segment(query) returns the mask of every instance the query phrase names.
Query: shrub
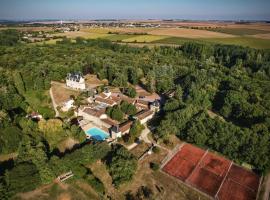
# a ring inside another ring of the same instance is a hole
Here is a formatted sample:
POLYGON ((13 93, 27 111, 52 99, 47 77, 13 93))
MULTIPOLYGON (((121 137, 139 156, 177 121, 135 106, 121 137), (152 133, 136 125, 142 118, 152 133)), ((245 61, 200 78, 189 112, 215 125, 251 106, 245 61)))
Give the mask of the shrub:
POLYGON ((150 168, 154 171, 160 170, 159 169, 160 167, 158 163, 152 162, 150 164, 150 168))
POLYGON ((153 152, 155 153, 159 153, 160 152, 160 148, 156 146, 155 145, 152 149, 153 152))

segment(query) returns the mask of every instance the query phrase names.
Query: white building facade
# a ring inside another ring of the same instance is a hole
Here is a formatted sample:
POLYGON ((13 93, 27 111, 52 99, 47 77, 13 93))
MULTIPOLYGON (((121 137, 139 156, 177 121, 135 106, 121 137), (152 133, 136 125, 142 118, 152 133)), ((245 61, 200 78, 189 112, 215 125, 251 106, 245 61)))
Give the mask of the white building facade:
POLYGON ((80 73, 69 73, 66 78, 66 85, 71 88, 79 90, 85 90, 86 88, 85 80, 82 74, 80 73))

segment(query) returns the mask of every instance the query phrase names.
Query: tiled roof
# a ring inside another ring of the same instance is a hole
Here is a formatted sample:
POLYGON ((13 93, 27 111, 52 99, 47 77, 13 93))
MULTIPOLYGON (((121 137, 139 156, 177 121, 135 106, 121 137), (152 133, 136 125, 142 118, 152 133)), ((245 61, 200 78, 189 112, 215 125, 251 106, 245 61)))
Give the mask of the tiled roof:
POLYGON ((104 93, 100 93, 98 96, 104 99, 108 98, 104 93))
POLYGON ((94 100, 97 102, 104 103, 108 105, 112 105, 111 106, 115 104, 115 102, 113 100, 109 99, 104 99, 100 97, 98 97, 94 100))
POLYGON ((138 99, 137 101, 136 99, 136 103, 144 105, 147 105, 148 107, 149 103, 150 102, 138 99))
POLYGON ((130 98, 125 96, 121 96, 121 98, 122 100, 127 102, 131 104, 134 104, 135 103, 135 99, 130 98))
POLYGON ((112 126, 115 126, 119 124, 118 122, 110 118, 105 118, 107 119, 102 119, 102 121, 112 126))
POLYGON ((130 129, 132 124, 133 124, 133 121, 129 121, 131 120, 125 122, 121 124, 120 123, 119 129, 122 133, 130 129))
POLYGON ((88 108, 86 108, 82 111, 90 115, 94 116, 99 117, 103 114, 105 114, 105 109, 95 110, 97 109, 88 108))
POLYGON ((150 110, 143 110, 141 111, 134 116, 135 117, 136 117, 141 120, 142 120, 153 114, 154 112, 150 110))

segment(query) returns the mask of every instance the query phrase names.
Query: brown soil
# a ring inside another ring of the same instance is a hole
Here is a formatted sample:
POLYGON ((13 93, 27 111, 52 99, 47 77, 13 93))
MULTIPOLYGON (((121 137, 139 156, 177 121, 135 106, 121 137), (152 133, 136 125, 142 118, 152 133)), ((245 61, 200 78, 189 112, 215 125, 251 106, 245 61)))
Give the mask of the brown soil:
POLYGON ((50 85, 52 86, 52 90, 55 101, 57 105, 60 105, 69 100, 71 95, 77 96, 81 93, 79 91, 75 91, 70 89, 67 89, 64 83, 54 82, 50 85))

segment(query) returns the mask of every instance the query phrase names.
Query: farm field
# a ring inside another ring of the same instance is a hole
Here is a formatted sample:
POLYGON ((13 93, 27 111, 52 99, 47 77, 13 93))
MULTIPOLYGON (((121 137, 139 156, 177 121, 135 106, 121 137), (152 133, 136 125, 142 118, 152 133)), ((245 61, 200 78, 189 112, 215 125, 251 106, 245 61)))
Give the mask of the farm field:
POLYGON ((212 29, 207 29, 208 31, 212 31, 228 34, 243 36, 246 35, 250 35, 265 34, 270 33, 270 31, 257 29, 247 28, 210 28, 212 29))
POLYGON ((222 33, 215 32, 211 31, 203 30, 192 29, 182 28, 162 28, 148 32, 148 34, 156 35, 169 36, 175 37, 194 38, 228 38, 235 37, 234 35, 222 33))
POLYGON ((122 42, 133 42, 144 43, 144 42, 146 43, 153 42, 167 38, 167 36, 150 35, 149 35, 140 35, 142 36, 137 36, 122 40, 122 42))
POLYGON ((181 45, 185 43, 186 42, 193 42, 191 41, 202 43, 214 43, 218 44, 235 45, 260 49, 270 49, 270 40, 266 39, 257 38, 253 37, 244 37, 224 38, 214 38, 194 39, 182 38, 174 37, 171 37, 156 41, 155 40, 156 43, 165 44, 174 44, 181 45))
MULTIPOLYGON (((270 48, 270 27, 268 31, 268 26, 260 26, 258 25, 249 27, 249 25, 242 26, 238 26, 214 27, 201 27, 208 30, 202 30, 187 28, 84 28, 77 32, 72 32, 55 34, 58 36, 65 36, 73 39, 77 37, 83 37, 89 39, 107 39, 114 42, 129 43, 144 43, 147 45, 157 44, 158 45, 162 44, 163 45, 181 45, 186 42, 191 42, 212 43, 232 45, 237 45, 260 49, 266 49, 270 48)), ((56 41, 48 41, 47 44, 54 44, 56 41)))

